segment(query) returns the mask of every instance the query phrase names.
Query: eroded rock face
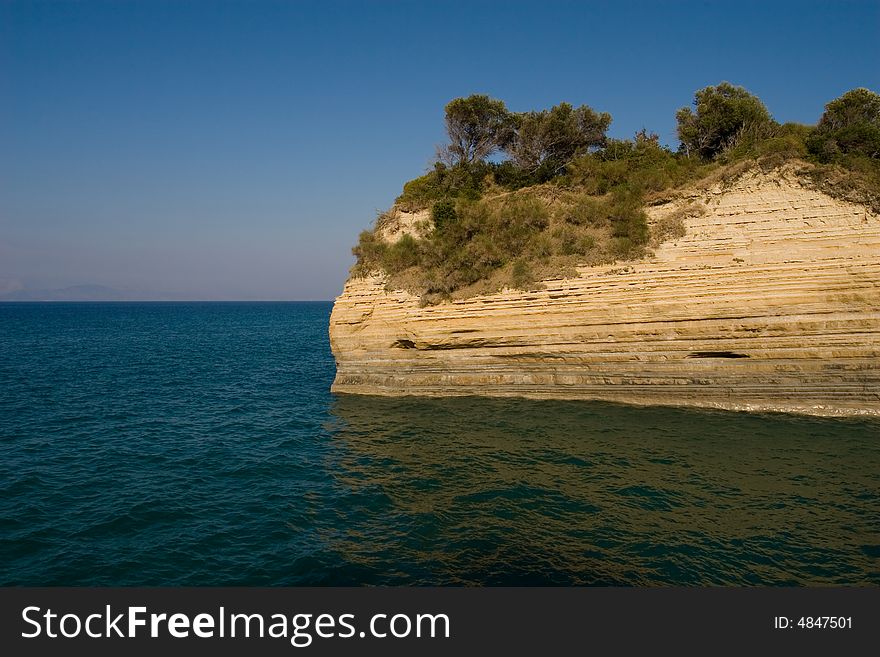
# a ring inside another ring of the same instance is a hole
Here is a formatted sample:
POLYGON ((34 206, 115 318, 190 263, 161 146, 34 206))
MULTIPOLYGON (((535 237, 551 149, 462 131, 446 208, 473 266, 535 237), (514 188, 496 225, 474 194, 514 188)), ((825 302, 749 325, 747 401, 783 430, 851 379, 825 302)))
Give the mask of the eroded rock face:
POLYGON ((828 414, 880 415, 880 219, 862 206, 842 202, 802 186, 790 171, 771 174, 749 173, 725 189, 720 186, 650 210, 654 221, 694 200, 705 204, 706 213, 686 218, 686 236, 660 245, 649 260, 580 269, 578 279, 545 281, 545 289, 533 292, 509 291, 426 307, 405 291, 386 292, 382 275, 348 281, 331 314, 330 338, 337 365, 334 392, 391 395, 483 395, 605 400, 642 404, 664 404, 828 414))
POLYGON ((419 238, 434 229, 429 210, 422 210, 414 212, 407 212, 393 207, 386 215, 384 220, 378 231, 379 235, 385 242, 394 243, 398 241, 405 235, 409 235, 415 238, 419 238))

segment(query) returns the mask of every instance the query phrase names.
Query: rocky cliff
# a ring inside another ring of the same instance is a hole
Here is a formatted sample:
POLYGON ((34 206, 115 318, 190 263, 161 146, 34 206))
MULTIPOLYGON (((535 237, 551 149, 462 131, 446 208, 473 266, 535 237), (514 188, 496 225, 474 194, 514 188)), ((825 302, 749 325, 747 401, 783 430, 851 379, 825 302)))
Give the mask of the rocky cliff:
POLYGON ((719 183, 649 209, 654 223, 697 200, 707 212, 685 218, 686 235, 658 246, 647 260, 581 268, 577 278, 545 281, 540 291, 508 291, 420 308, 419 298, 404 291, 387 291, 383 275, 350 279, 333 307, 330 325, 331 346, 338 364, 334 392, 391 395, 484 395, 603 400, 642 404, 663 404, 812 413, 880 415, 880 219, 863 206, 837 200, 803 185, 790 168, 768 173, 753 171, 728 184, 719 183))

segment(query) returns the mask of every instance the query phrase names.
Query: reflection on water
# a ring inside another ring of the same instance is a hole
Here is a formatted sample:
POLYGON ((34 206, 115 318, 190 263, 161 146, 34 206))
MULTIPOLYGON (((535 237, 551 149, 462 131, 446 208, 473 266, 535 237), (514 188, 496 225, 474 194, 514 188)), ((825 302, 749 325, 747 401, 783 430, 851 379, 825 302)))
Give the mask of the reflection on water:
POLYGON ((311 499, 314 508, 333 509, 333 522, 316 522, 323 548, 343 565, 323 582, 384 584, 609 584, 643 585, 880 584, 880 425, 875 421, 828 419, 657 408, 641 408, 595 403, 462 398, 433 400, 338 396, 333 403, 331 424, 333 500, 311 499))

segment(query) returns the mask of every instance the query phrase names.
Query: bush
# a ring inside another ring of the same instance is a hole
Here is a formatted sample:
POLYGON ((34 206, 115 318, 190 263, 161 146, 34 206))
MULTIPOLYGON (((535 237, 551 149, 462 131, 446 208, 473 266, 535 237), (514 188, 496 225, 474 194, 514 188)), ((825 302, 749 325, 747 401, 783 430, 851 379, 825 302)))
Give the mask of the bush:
POLYGON ((358 244, 352 248, 352 253, 357 259, 355 267, 358 274, 363 275, 367 274, 376 269, 381 269, 387 244, 376 235, 374 231, 369 231, 365 230, 360 233, 358 244))
POLYGON ((536 176, 518 166, 512 160, 507 160, 492 165, 492 174, 495 183, 510 190, 514 190, 539 183, 536 176))
POLYGON ((564 207, 560 213, 560 218, 564 221, 571 224, 579 226, 588 226, 599 227, 607 224, 609 216, 608 211, 607 204, 600 199, 586 194, 579 196, 571 206, 564 207))
POLYGON ((604 160, 600 155, 587 155, 573 161, 568 168, 567 185, 583 190, 585 194, 592 196, 599 196, 608 193, 613 187, 626 181, 629 164, 624 160, 604 160))
POLYGON ((677 239, 683 237, 686 233, 686 228, 682 216, 666 216, 657 221, 653 227, 652 234, 652 244, 658 245, 665 241, 677 239))
POLYGON ((740 139, 737 144, 723 153, 717 158, 720 163, 730 164, 750 159, 764 159, 781 162, 793 158, 804 158, 808 157, 807 141, 814 129, 812 126, 794 123, 788 123, 768 127, 765 134, 759 138, 752 136, 740 139))
POLYGON ((443 230, 445 226, 449 225, 457 220, 457 215, 455 207, 455 202, 449 199, 445 199, 435 203, 432 208, 431 215, 436 230, 443 230))
POLYGON ((616 237, 612 240, 611 247, 611 254, 616 259, 624 259, 632 257, 639 252, 636 244, 628 237, 622 236, 624 237, 616 237))
POLYGON ((611 225, 612 237, 624 237, 630 240, 636 246, 646 244, 648 236, 647 216, 643 209, 644 199, 640 190, 636 187, 622 185, 615 189, 610 200, 608 212, 611 225))
POLYGON ((576 187, 591 195, 603 195, 624 184, 640 189, 644 193, 658 192, 681 184, 695 177, 701 170, 700 163, 677 154, 659 145, 656 135, 649 135, 642 131, 632 140, 610 140, 606 148, 601 151, 578 158, 569 165, 564 181, 568 185, 576 187))
POLYGON ((699 216, 706 213, 706 207, 700 203, 691 202, 658 219, 651 229, 651 246, 657 246, 667 240, 682 238, 686 233, 685 219, 691 217, 699 216))
POLYGON ((388 246, 383 256, 382 264, 384 269, 390 273, 396 273, 412 267, 419 266, 421 259, 420 248, 418 242, 410 234, 405 234, 394 243, 388 246))
POLYGON ((649 234, 645 212, 639 208, 633 207, 623 207, 614 212, 611 218, 612 224, 612 237, 624 237, 628 239, 635 245, 642 245, 647 243, 649 234))
POLYGON ((428 206, 433 202, 443 197, 446 193, 446 186, 444 182, 446 174, 446 167, 441 164, 427 174, 404 183, 402 195, 398 196, 395 202, 397 206, 404 210, 412 212, 428 206))
POLYGON ((492 174, 493 166, 485 162, 478 162, 450 167, 438 161, 430 172, 404 184, 403 192, 394 203, 401 209, 412 212, 430 207, 438 201, 462 198, 475 200, 481 197, 485 179, 492 174))
POLYGON ((562 225, 552 230, 551 234, 552 242, 552 251, 554 255, 567 256, 584 256, 592 252, 596 246, 596 241, 594 236, 586 232, 581 228, 568 225, 562 225))
POLYGON ((527 289, 530 284, 534 283, 534 277, 528 262, 522 259, 517 259, 514 263, 511 272, 511 286, 517 289, 527 289))

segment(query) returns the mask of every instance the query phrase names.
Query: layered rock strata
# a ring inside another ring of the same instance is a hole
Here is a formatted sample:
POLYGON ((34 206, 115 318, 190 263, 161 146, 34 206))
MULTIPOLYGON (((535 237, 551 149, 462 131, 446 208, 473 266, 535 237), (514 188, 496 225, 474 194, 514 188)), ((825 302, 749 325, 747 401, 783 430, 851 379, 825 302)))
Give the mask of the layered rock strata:
POLYGON ((421 308, 418 297, 403 291, 388 291, 383 275, 350 279, 333 307, 330 324, 331 345, 337 364, 334 392, 389 395, 481 395, 590 400, 826 414, 880 415, 880 219, 862 206, 840 201, 802 185, 791 169, 768 174, 754 171, 725 186, 720 185, 650 209, 653 223, 696 201, 706 206, 704 214, 685 218, 686 236, 661 244, 647 260, 581 268, 577 278, 545 281, 539 291, 512 290, 421 308))

